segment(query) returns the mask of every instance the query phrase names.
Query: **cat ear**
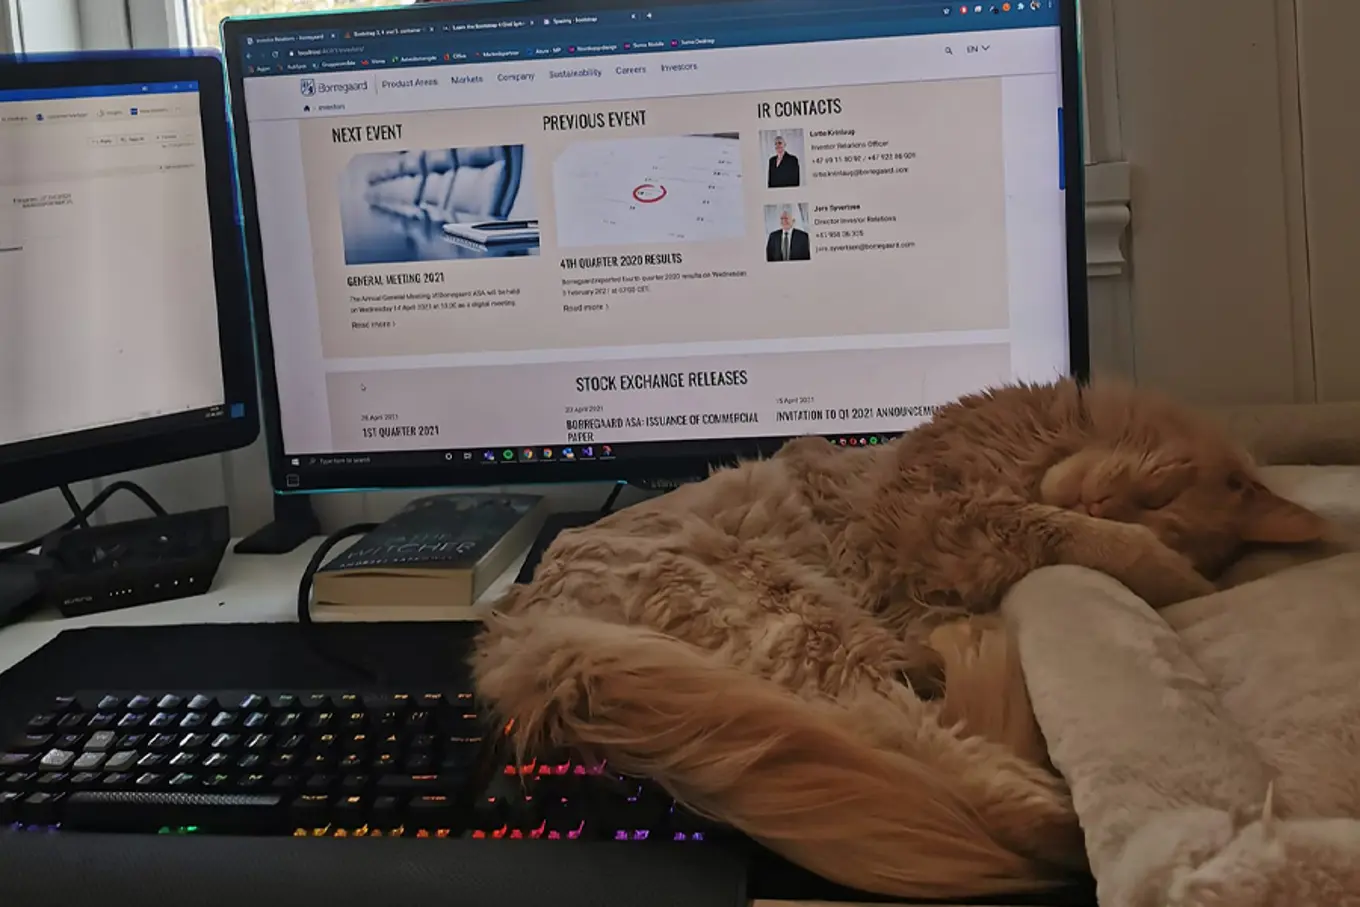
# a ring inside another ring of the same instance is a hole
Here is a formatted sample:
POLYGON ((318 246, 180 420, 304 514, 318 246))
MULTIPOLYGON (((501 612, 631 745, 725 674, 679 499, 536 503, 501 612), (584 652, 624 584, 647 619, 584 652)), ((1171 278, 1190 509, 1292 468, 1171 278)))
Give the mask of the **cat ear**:
POLYGON ((1259 484, 1253 488, 1248 500, 1246 516, 1241 531, 1241 539, 1246 542, 1269 544, 1297 544, 1317 541, 1327 533, 1328 525, 1324 519, 1311 511, 1272 492, 1259 484))

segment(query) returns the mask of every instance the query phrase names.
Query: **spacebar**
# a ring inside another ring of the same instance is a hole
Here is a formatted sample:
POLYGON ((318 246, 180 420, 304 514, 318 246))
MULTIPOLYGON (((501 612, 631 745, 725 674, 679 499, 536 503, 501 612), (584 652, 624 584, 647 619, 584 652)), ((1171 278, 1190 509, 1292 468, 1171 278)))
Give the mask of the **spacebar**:
POLYGON ((280 796, 267 794, 206 794, 147 792, 74 792, 61 805, 61 827, 77 830, 128 831, 155 831, 165 827, 202 826, 204 830, 218 832, 264 832, 285 830, 287 816, 280 796))

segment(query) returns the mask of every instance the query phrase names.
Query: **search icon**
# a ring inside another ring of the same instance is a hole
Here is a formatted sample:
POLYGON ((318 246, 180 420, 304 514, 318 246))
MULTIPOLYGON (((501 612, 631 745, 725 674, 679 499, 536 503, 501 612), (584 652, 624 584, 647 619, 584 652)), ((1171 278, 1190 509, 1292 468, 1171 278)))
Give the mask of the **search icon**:
POLYGON ((945 51, 946 55, 954 55, 954 51, 953 51, 952 47, 946 46, 945 51))

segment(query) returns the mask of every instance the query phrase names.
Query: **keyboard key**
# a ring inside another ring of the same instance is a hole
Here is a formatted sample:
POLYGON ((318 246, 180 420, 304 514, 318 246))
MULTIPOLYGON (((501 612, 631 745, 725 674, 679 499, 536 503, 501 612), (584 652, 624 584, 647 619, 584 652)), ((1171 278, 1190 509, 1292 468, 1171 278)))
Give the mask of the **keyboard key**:
POLYGON ((54 749, 47 752, 41 759, 39 763, 39 769, 49 771, 62 771, 72 764, 76 758, 76 753, 68 750, 54 749))
POLYGON ((139 791, 107 792, 93 791, 72 793, 64 804, 63 827, 78 830, 143 830, 154 831, 160 827, 197 826, 238 833, 284 833, 288 813, 280 809, 281 799, 277 794, 227 794, 139 791))
POLYGON ((53 734, 26 734, 17 741, 13 748, 16 751, 28 751, 45 750, 49 748, 54 738, 53 734))
POLYGON ((177 723, 179 719, 178 714, 167 712, 158 712, 148 721, 148 726, 152 728, 162 728, 170 726, 177 723))
POLYGON ((177 695, 167 694, 161 698, 157 704, 157 708, 163 711, 179 709, 183 703, 183 699, 177 695))
POLYGON ((351 795, 362 793, 367 786, 369 778, 364 774, 351 774, 343 777, 338 785, 339 789, 342 793, 351 795))
POLYGON ((32 794, 21 802, 19 812, 20 818, 27 822, 37 824, 48 824, 56 819, 55 807, 64 795, 45 792, 38 792, 32 794))
POLYGON ((55 713, 41 713, 31 717, 27 724, 27 730, 31 733, 38 733, 49 729, 55 727, 58 717, 55 713))
POLYGON ((462 777, 447 775, 423 775, 389 774, 379 777, 376 783, 377 789, 385 793, 437 793, 456 794, 462 786, 462 777))
POLYGON ((99 700, 96 707, 99 712, 112 712, 122 709, 124 705, 124 700, 118 696, 110 695, 106 695, 99 700))
POLYGON ((98 731, 91 735, 85 744, 85 750, 96 752, 106 752, 113 748, 115 740, 117 735, 112 731, 98 731))
POLYGON ((126 708, 130 711, 136 712, 145 710, 150 708, 153 701, 150 697, 143 695, 136 695, 128 701, 126 708))
POLYGON ((207 719, 206 713, 196 711, 187 713, 180 722, 179 727, 183 729, 189 729, 196 728, 204 724, 207 719))
POLYGON ((189 700, 188 707, 191 711, 200 712, 206 712, 216 708, 217 702, 213 697, 203 694, 199 694, 194 696, 189 700))
POLYGON ((105 770, 113 772, 121 772, 126 771, 135 765, 140 755, 135 751, 127 750, 115 753, 105 764, 105 770))
POLYGON ((86 751, 77 756, 72 765, 73 770, 80 772, 93 772, 99 770, 106 760, 107 755, 102 752, 86 751))
POLYGON ((93 715, 87 725, 87 729, 92 730, 103 730, 114 726, 118 718, 117 712, 100 712, 93 715))
POLYGON ((265 697, 252 693, 247 695, 239 702, 238 709, 241 711, 249 711, 256 710, 267 704, 265 697))

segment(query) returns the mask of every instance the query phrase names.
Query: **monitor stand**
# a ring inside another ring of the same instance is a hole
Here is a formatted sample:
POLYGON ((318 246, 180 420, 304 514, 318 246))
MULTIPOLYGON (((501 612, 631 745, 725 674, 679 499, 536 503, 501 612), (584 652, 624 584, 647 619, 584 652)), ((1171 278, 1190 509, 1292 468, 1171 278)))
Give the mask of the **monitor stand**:
POLYGON ((274 519, 260 529, 238 541, 232 551, 238 554, 263 554, 274 555, 290 553, 309 539, 322 534, 320 522, 315 512, 310 495, 292 495, 274 494, 273 499, 274 519))
MULTIPOLYGON (((516 584, 525 584, 531 581, 545 551, 562 531, 587 526, 614 512, 616 501, 626 485, 620 482, 614 488, 601 508, 596 510, 561 512, 549 515, 532 544, 515 580, 516 584)), ((703 481, 703 477, 657 480, 627 484, 649 493, 666 493, 687 484, 703 481)))

